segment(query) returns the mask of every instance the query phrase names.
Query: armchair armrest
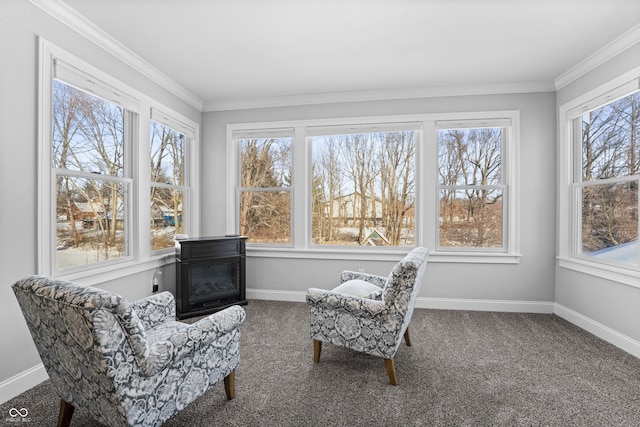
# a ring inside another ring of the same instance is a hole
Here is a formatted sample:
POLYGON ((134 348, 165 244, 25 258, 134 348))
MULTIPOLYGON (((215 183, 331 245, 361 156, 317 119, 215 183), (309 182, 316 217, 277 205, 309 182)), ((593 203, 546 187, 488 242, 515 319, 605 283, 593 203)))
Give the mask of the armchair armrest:
POLYGON ((174 364, 194 350, 211 345, 225 346, 233 337, 234 332, 244 323, 246 316, 244 309, 239 306, 232 306, 210 315, 192 324, 186 324, 174 322, 178 325, 172 333, 155 342, 149 342, 149 356, 139 365, 144 375, 152 375, 161 371, 167 366, 174 364))
POLYGON ((306 301, 310 306, 325 309, 343 311, 347 312, 359 317, 367 317, 371 318, 382 315, 387 312, 383 301, 343 294, 338 292, 315 288, 308 288, 306 295, 306 301))
MULTIPOLYGON (((235 305, 201 319, 190 326, 191 331, 198 334, 203 334, 200 340, 201 344, 207 344, 219 336, 230 333, 240 327, 244 322, 246 318, 246 312, 242 307, 235 305)), ((189 336, 195 338, 194 334, 189 336)))
POLYGON ((168 321, 174 321, 176 318, 176 308, 174 296, 170 292, 167 291, 149 296, 131 303, 133 309, 136 313, 141 321, 145 329, 151 328, 158 324, 167 322, 168 321))
POLYGON ((381 288, 383 288, 387 281, 387 277, 383 276, 365 273, 346 270, 341 272, 341 284, 347 281, 356 279, 365 281, 375 285, 381 288))

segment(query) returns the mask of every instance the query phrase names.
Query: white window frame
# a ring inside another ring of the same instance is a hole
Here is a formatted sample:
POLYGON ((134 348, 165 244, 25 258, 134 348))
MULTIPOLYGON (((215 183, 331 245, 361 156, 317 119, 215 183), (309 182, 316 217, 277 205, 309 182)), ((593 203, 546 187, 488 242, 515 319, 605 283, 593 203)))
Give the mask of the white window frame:
MULTIPOLYGON (((582 147, 575 142, 574 133, 580 131, 574 128, 574 119, 587 112, 630 94, 640 88, 640 66, 558 107, 558 253, 557 258, 560 267, 640 288, 640 269, 595 260, 581 254, 578 247, 581 241, 581 223, 578 217, 580 210, 578 192, 582 186, 574 184, 576 176, 582 176, 582 147)), ((629 181, 628 177, 617 181, 629 181)))
MULTIPOLYGON (((185 136, 184 159, 184 181, 181 185, 157 183, 153 183, 148 179, 149 191, 145 194, 150 195, 151 187, 164 188, 174 190, 179 190, 183 192, 183 221, 185 221, 185 230, 197 235, 199 235, 193 231, 197 228, 191 226, 190 222, 197 219, 190 211, 195 208, 193 204, 197 197, 195 197, 192 182, 197 182, 198 176, 196 175, 198 162, 192 161, 194 157, 192 153, 197 140, 197 126, 186 119, 182 117, 178 118, 176 114, 166 112, 160 107, 151 107, 151 120, 173 130, 179 132, 185 136)), ((153 255, 174 253, 174 249, 169 248, 152 251, 153 255)), ((149 159, 149 149, 147 144, 146 158, 149 159)), ((150 170, 147 171, 146 177, 150 177, 150 170)), ((148 160, 145 165, 149 166, 148 160)))
MULTIPOLYGON (((293 155, 296 151, 293 145, 296 139, 295 134, 296 130, 292 128, 271 128, 265 129, 253 129, 249 131, 237 130, 232 133, 231 138, 236 141, 254 138, 277 138, 282 137, 287 138, 292 137, 292 163, 291 172, 293 181, 289 187, 261 187, 257 188, 241 186, 241 169, 236 164, 234 179, 236 191, 235 193, 234 204, 239 207, 242 193, 251 191, 260 192, 284 192, 289 194, 290 206, 289 214, 290 218, 290 228, 289 226, 290 239, 290 243, 252 243, 249 245, 260 246, 268 248, 274 247, 279 248, 294 248, 294 228, 295 218, 293 212, 294 205, 293 198, 294 185, 296 184, 295 174, 294 169, 293 155)), ((234 157, 238 163, 241 156, 241 147, 237 142, 233 142, 233 148, 236 152, 234 157)), ((238 233, 240 227, 239 220, 239 213, 235 214, 233 227, 236 231, 230 234, 238 233)))
POLYGON ((375 260, 393 260, 407 251, 407 247, 341 247, 312 244, 311 233, 311 147, 307 140, 307 128, 326 126, 337 127, 354 125, 358 126, 379 125, 387 123, 420 122, 423 131, 418 131, 416 154, 416 231, 415 246, 427 246, 430 250, 430 260, 436 262, 487 263, 518 263, 520 258, 519 212, 520 208, 519 183, 519 110, 498 111, 366 117, 231 124, 227 125, 227 217, 226 232, 230 234, 239 233, 237 196, 239 157, 239 152, 233 137, 234 133, 247 132, 255 130, 294 128, 293 155, 293 177, 291 189, 293 193, 293 234, 291 247, 271 245, 247 245, 248 255, 260 257, 375 260), (498 121, 509 120, 508 148, 504 148, 505 176, 503 184, 507 193, 505 249, 501 251, 489 250, 445 250, 436 247, 439 230, 437 150, 438 146, 437 122, 448 121, 498 121))
MULTIPOLYGON (((149 148, 149 128, 152 109, 164 111, 165 115, 187 126, 193 136, 185 162, 190 188, 198 188, 199 170, 197 161, 199 150, 199 124, 173 112, 158 102, 43 38, 39 38, 38 113, 38 172, 38 257, 37 274, 68 280, 82 280, 83 284, 91 285, 131 275, 174 262, 174 251, 170 249, 151 253, 150 247, 150 205, 148 195, 150 191, 149 148), (63 80, 84 89, 90 89, 93 84, 105 99, 110 100, 105 91, 111 90, 111 100, 136 114, 127 131, 131 140, 125 150, 128 174, 117 179, 128 184, 132 193, 126 216, 129 222, 129 256, 113 261, 60 270, 56 269, 55 172, 51 165, 52 111, 52 83, 54 75, 54 60, 66 64, 66 72, 63 80)), ((190 190, 188 231, 194 235, 199 235, 199 198, 196 192, 190 190)))
POLYGON ((509 237, 513 230, 509 229, 510 220, 509 211, 509 202, 511 198, 509 188, 510 177, 509 172, 510 168, 509 153, 512 150, 510 140, 514 137, 512 127, 511 119, 487 119, 483 120, 468 120, 464 121, 456 120, 452 121, 450 120, 438 121, 436 124, 437 131, 443 130, 454 129, 498 128, 505 129, 501 136, 501 159, 507 159, 507 161, 501 161, 500 179, 500 184, 469 186, 471 185, 441 185, 438 179, 436 193, 439 197, 440 190, 446 189, 457 190, 464 190, 472 188, 502 191, 503 206, 502 213, 502 245, 500 248, 464 247, 448 247, 440 245, 440 232, 436 233, 436 248, 440 251, 460 251, 498 253, 507 253, 510 244, 509 237))
MULTIPOLYGON (((305 136, 305 146, 309 152, 309 156, 308 160, 305 164, 309 174, 309 183, 312 183, 311 166, 313 161, 312 156, 312 138, 319 136, 344 135, 347 134, 367 134, 381 132, 391 132, 416 131, 416 152, 414 158, 414 168, 416 187, 414 196, 417 204, 417 198, 418 188, 420 184, 419 172, 417 167, 418 159, 418 153, 422 144, 422 121, 410 122, 405 121, 399 122, 393 122, 385 120, 384 122, 360 124, 340 124, 336 126, 327 125, 317 126, 307 126, 304 128, 305 136)), ((408 246, 371 247, 355 246, 328 245, 313 243, 311 228, 304 231, 307 238, 306 245, 312 250, 316 249, 321 250, 329 250, 334 249, 338 251, 345 250, 357 250, 374 252, 393 252, 400 251, 408 246)), ((306 219, 311 225, 311 187, 307 187, 308 191, 305 195, 309 198, 309 210, 306 219)), ((414 234, 417 236, 419 229, 419 221, 416 217, 414 234)))

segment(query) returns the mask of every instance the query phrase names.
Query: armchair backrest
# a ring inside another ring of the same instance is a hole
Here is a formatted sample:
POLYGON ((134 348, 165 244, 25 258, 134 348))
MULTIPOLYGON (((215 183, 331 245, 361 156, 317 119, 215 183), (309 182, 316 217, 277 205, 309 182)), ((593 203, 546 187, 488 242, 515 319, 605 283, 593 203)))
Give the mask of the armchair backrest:
POLYGON ((409 323, 414 309, 417 296, 420 290, 428 258, 429 252, 427 248, 421 247, 416 247, 407 254, 392 270, 383 289, 382 298, 388 311, 393 317, 402 319, 402 324, 398 331, 397 338, 398 345, 405 330, 409 323))
POLYGON ((29 276, 15 283, 13 289, 42 360, 54 387, 62 399, 73 405, 81 406, 100 419, 107 414, 112 420, 123 419, 124 411, 117 397, 112 377, 118 364, 131 362, 123 360, 110 360, 110 354, 115 354, 115 347, 129 346, 126 352, 136 359, 144 358, 149 351, 143 326, 129 302, 119 295, 96 288, 38 276, 29 276))

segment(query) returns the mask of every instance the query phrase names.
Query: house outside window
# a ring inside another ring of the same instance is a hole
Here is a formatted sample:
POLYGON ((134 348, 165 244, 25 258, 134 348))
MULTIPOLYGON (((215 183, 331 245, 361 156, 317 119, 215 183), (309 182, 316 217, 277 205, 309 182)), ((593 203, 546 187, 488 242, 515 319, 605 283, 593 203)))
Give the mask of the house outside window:
POLYGON ((165 109, 150 98, 43 39, 39 39, 40 44, 39 125, 40 199, 38 229, 39 249, 38 274, 72 280, 82 279, 84 283, 91 284, 166 264, 166 252, 173 250, 175 233, 198 233, 197 199, 189 190, 197 179, 197 170, 189 160, 197 151, 197 124, 176 114, 161 113, 165 109), (154 204, 162 204, 163 220, 160 233, 154 218, 154 204))
POLYGON ((150 124, 150 164, 151 250, 156 251, 174 247, 176 235, 186 235, 188 214, 185 210, 189 196, 188 176, 184 174, 186 170, 187 149, 193 138, 193 132, 190 128, 167 115, 153 109, 150 124))
MULTIPOLYGON (((55 61, 56 76, 52 83, 52 121, 51 156, 52 174, 55 180, 55 230, 56 236, 55 269, 62 270, 130 258, 130 232, 129 211, 131 203, 132 178, 127 158, 130 152, 131 136, 130 125, 136 115, 122 105, 110 101, 73 86, 67 81, 74 82, 74 69, 60 61, 55 61)), ((97 88, 91 88, 94 93, 101 93, 97 88)))
POLYGON ((430 248, 434 261, 517 263, 519 258, 518 206, 517 181, 519 115, 517 111, 393 116, 228 125, 228 163, 231 177, 228 191, 229 211, 227 232, 249 235, 248 250, 267 256, 364 256, 385 259, 385 254, 403 253, 407 247, 425 246, 430 248), (264 151, 270 140, 266 135, 270 130, 286 141, 286 162, 265 169, 270 172, 264 176, 281 178, 259 184, 247 182, 246 171, 259 165, 247 157, 251 150, 264 151), (271 211, 270 229, 291 230, 287 239, 283 230, 268 239, 251 239, 249 220, 258 209, 271 211))
POLYGON ((337 129, 307 128, 308 142, 311 146, 312 187, 311 192, 311 243, 317 245, 362 246, 415 246, 415 190, 416 186, 415 161, 419 124, 412 126, 387 124, 383 126, 345 127, 337 129))

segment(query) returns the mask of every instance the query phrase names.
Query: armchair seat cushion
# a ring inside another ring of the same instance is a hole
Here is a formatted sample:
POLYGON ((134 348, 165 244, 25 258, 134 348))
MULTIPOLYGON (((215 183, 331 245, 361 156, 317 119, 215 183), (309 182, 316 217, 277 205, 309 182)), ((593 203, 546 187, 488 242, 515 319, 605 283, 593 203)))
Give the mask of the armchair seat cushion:
POLYGON ((383 289, 376 285, 366 281, 357 279, 351 279, 353 280, 348 280, 332 290, 336 292, 363 298, 376 299, 380 299, 383 289))

